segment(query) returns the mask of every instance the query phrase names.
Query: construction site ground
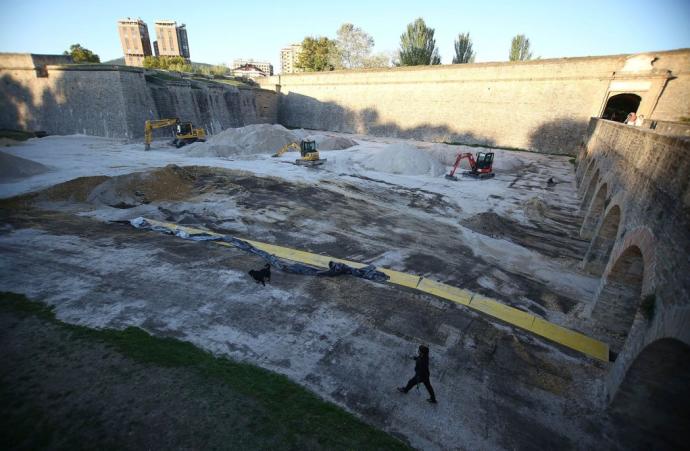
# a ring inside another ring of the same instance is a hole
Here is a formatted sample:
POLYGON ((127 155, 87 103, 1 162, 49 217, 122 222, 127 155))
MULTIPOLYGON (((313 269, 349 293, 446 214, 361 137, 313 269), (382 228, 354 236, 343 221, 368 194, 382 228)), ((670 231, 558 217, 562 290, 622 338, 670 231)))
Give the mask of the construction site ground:
MULTIPOLYGON (((153 151, 143 152, 143 144, 80 136, 66 136, 7 143, 2 152, 46 165, 48 171, 0 183, 0 291, 19 293, 53 307, 58 320, 95 329, 139 327, 156 336, 177 338, 214 354, 275 371, 418 449, 576 449, 613 448, 645 445, 618 408, 602 409, 603 382, 609 365, 450 302, 401 287, 350 277, 321 278, 275 272, 266 287, 255 283, 246 272, 263 266, 263 260, 239 250, 136 229, 123 222, 142 216, 416 274, 479 293, 559 325, 606 340, 588 327, 585 315, 600 281, 578 269, 588 243, 577 237, 581 221, 573 165, 568 157, 496 150, 496 177, 485 181, 465 177, 454 183, 439 175, 410 175, 370 170, 360 157, 401 141, 355 135, 358 147, 321 153, 330 162, 317 170, 294 165, 294 152, 273 159, 268 154, 228 158, 192 157, 155 142, 153 151), (423 342, 431 348, 431 380, 440 403, 428 405, 424 388, 402 395, 395 390, 413 375, 414 362, 409 358, 423 342)), ((46 361, 50 347, 38 344, 32 350, 35 360, 17 359, 15 371, 3 370, 2 385, 19 383, 28 365, 49 380, 55 373, 50 366, 36 367, 36 361, 46 361)), ((5 318, 1 343, 5 353, 25 336, 5 318)), ((101 393, 75 383, 69 390, 83 391, 97 404, 101 393)), ((32 391, 37 408, 49 406, 40 389, 32 391)), ((121 419, 99 419, 122 431, 121 419)), ((170 370, 157 368, 166 378, 176 377, 170 370)), ((118 402, 113 395, 100 402, 118 402)), ((53 359, 50 365, 69 365, 53 359)), ((422 151, 431 145, 419 142, 422 151)))

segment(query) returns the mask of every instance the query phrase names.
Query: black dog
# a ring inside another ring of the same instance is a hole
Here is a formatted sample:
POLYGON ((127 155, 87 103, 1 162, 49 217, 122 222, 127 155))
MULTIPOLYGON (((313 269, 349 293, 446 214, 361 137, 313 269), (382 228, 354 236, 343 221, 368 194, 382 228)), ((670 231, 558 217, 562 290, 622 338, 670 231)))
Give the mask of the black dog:
POLYGON ((271 274, 270 268, 270 264, 266 264, 263 269, 257 270, 250 270, 249 275, 255 280, 257 284, 260 283, 265 287, 265 281, 270 282, 271 274))

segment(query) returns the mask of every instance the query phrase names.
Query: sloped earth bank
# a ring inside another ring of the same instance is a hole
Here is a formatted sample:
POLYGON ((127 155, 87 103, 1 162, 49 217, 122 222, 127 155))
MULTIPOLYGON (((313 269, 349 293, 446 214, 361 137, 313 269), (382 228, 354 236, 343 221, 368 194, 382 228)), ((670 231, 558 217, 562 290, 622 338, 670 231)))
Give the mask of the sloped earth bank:
POLYGON ((256 257, 210 243, 195 243, 106 221, 146 216, 416 273, 476 291, 570 327, 580 327, 576 313, 587 301, 595 282, 578 272, 575 254, 584 246, 575 236, 578 217, 570 199, 559 208, 535 201, 528 193, 541 190, 549 173, 542 167, 526 167, 508 188, 528 195, 515 196, 514 207, 530 219, 524 222, 498 218, 489 211, 482 216, 457 219, 460 206, 437 193, 361 176, 347 176, 306 184, 219 168, 170 166, 160 169, 114 177, 85 177, 36 193, 2 201, 0 245, 0 290, 19 292, 55 306, 59 319, 92 327, 138 326, 158 335, 176 337, 217 353, 278 371, 420 449, 549 449, 615 447, 602 432, 607 420, 598 411, 605 366, 444 301, 412 291, 352 278, 319 279, 276 272, 267 288, 254 283, 246 273, 263 265, 256 257), (413 363, 408 359, 420 342, 431 345, 432 378, 440 403, 435 406, 426 404, 424 390, 403 396, 394 390, 412 375, 413 363), (567 243, 570 252, 553 259, 552 249, 567 243))

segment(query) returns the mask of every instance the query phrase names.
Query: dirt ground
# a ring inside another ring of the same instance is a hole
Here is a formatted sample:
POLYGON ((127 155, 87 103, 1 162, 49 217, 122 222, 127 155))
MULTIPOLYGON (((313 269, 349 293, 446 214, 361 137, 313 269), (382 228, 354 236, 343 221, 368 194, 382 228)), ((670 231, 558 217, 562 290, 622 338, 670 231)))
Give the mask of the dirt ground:
MULTIPOLYGON (((300 181, 294 174, 272 177, 242 169, 181 165, 116 176, 90 176, 2 202, 0 222, 0 290, 18 292, 53 306, 60 320, 95 328, 137 326, 157 335, 175 337, 216 353, 277 371, 419 449, 570 449, 617 448, 616 427, 601 410, 601 390, 607 366, 445 301, 397 287, 351 278, 322 279, 275 272, 267 288, 253 283, 246 272, 264 264, 258 258, 208 242, 200 243, 140 230, 118 222, 144 216, 423 275, 494 298, 567 327, 589 332, 579 314, 587 307, 598 281, 582 273, 577 266, 588 244, 578 238, 579 217, 573 166, 563 157, 528 156, 535 161, 486 181, 395 183, 395 178, 367 173, 338 174, 321 171, 300 181), (422 388, 403 397, 394 390, 412 375, 413 363, 408 358, 421 342, 430 345, 432 379, 440 404, 428 405, 422 388), (463 189, 476 190, 487 187, 482 201, 462 204, 463 189), (558 184, 548 187, 546 179, 556 176, 558 184)), ((270 161, 277 168, 285 162, 270 161)))

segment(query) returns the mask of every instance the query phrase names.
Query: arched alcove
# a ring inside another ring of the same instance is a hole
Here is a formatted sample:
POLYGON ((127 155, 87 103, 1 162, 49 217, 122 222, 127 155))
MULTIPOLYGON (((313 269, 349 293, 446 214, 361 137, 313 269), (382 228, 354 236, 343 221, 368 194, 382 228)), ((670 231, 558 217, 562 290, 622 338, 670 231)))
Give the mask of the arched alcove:
POLYGON ((616 430, 612 438, 621 449, 667 450, 686 449, 690 441, 690 382, 690 346, 676 339, 664 338, 653 342, 643 349, 629 368, 607 411, 609 417, 616 430))
POLYGON ((600 292, 592 313, 592 318, 595 322, 597 328, 607 336, 612 353, 619 353, 626 340, 641 302, 644 273, 644 260, 640 249, 633 245, 626 249, 614 263, 608 275, 600 292))
POLYGON ((598 168, 592 177, 589 182, 589 184, 585 193, 581 204, 581 208, 584 209, 588 206, 594 194, 596 188, 600 181, 600 172, 598 168))
POLYGON ((604 212, 607 194, 607 184, 603 184, 598 190, 587 211, 580 232, 580 237, 587 239, 591 239, 598 224, 604 212))
POLYGON ((636 94, 626 93, 611 96, 608 100, 601 117, 604 119, 620 122, 624 122, 626 119, 628 114, 632 112, 637 112, 639 106, 642 98, 636 94))
POLYGON ((594 238, 591 243, 584 260, 584 269, 589 273, 596 276, 601 276, 605 269, 616 239, 620 225, 621 215, 620 207, 616 205, 611 208, 605 216, 594 238))

